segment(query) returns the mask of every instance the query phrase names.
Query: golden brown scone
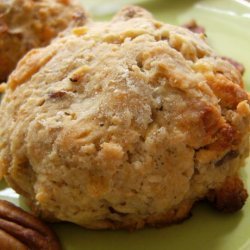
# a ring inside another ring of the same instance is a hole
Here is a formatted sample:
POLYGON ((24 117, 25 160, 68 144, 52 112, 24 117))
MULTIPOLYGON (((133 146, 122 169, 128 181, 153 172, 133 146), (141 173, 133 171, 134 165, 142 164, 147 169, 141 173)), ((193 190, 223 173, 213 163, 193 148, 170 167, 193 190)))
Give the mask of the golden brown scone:
MULTIPOLYGON (((32 50, 20 61, 16 70, 11 74, 0 109, 0 173, 12 187, 31 201, 37 214, 45 218, 73 222, 88 228, 100 229, 105 228, 122 228, 135 229, 150 225, 161 225, 180 221, 188 216, 194 202, 209 196, 211 192, 226 190, 227 180, 237 178, 238 172, 249 152, 249 129, 250 111, 248 95, 244 89, 241 74, 234 66, 219 57, 207 44, 202 34, 195 34, 186 29, 158 22, 146 11, 137 7, 129 7, 122 10, 110 23, 90 23, 86 26, 74 29, 71 34, 56 40, 46 48, 32 50)), ((228 199, 222 195, 216 195, 224 200, 227 207, 234 206, 238 195, 233 195, 228 199)), ((237 185, 237 193, 245 193, 243 185, 237 185)), ((243 205, 247 195, 242 195, 242 201, 237 210, 243 205)))
POLYGON ((28 51, 33 48, 47 45, 51 40, 53 38, 60 32, 70 25, 84 25, 88 19, 84 9, 73 0, 6 0, 4 1, 0 1, 0 82, 5 81, 10 73, 15 67, 19 59, 28 51))

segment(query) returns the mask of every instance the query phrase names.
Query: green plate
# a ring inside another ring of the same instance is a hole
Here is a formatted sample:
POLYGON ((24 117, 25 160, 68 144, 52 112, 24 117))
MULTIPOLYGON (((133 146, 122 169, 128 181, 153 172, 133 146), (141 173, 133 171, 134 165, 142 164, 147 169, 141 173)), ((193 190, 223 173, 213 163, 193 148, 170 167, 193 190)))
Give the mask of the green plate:
MULTIPOLYGON (((59 236, 65 250, 250 250, 250 198, 243 209, 239 212, 229 215, 221 214, 212 209, 207 203, 198 204, 193 210, 193 216, 181 224, 171 226, 160 229, 146 229, 134 232, 120 231, 96 231, 86 230, 75 225, 63 223, 53 225, 59 236)), ((245 80, 248 89, 250 89, 250 2, 246 0, 208 0, 204 1, 190 0, 176 1, 166 0, 82 0, 83 4, 93 15, 97 20, 107 20, 118 10, 123 6, 129 4, 135 4, 143 6, 154 13, 157 18, 163 21, 175 24, 181 24, 191 19, 197 20, 199 24, 203 25, 206 29, 210 44, 221 54, 234 58, 243 63, 246 67, 245 80)), ((6 199, 23 206, 23 201, 14 191, 9 188, 7 189, 3 182, 0 186, 0 198, 6 199)), ((250 168, 246 168, 242 171, 242 175, 250 192, 250 168)), ((245 164, 250 166, 250 160, 245 164)))

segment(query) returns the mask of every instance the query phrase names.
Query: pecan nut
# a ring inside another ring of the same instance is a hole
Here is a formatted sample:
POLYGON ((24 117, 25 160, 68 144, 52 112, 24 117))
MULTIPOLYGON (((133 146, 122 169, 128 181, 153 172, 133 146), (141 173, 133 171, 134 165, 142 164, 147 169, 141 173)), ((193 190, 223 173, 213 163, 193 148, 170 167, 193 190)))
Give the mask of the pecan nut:
POLYGON ((46 225, 41 221, 25 211, 9 202, 0 199, 0 234, 1 250, 9 250, 13 249, 24 250, 60 250, 61 248, 60 244, 54 232, 46 225))
POLYGON ((182 27, 186 28, 195 33, 201 34, 205 34, 205 28, 199 25, 198 25, 196 21, 192 19, 193 20, 191 20, 188 22, 182 25, 182 27))

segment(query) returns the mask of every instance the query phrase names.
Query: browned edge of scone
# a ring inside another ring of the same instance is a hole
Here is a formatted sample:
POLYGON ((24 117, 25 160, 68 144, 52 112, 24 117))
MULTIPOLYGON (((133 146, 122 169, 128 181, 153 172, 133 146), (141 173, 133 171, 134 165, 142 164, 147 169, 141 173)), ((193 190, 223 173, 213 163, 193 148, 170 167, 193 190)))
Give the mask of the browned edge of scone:
MULTIPOLYGON (((214 189, 210 190, 206 197, 206 198, 213 207, 220 212, 225 213, 233 213, 241 210, 245 203, 248 197, 248 193, 244 186, 243 181, 237 176, 231 176, 226 178, 226 179, 222 185, 219 189, 214 189)), ((154 224, 153 222, 151 225, 150 221, 147 221, 148 224, 155 227, 163 227, 163 226, 175 223, 181 223, 192 216, 192 211, 193 205, 199 202, 199 199, 193 203, 192 202, 184 204, 177 209, 179 210, 173 210, 168 213, 165 218, 161 218, 163 221, 159 220, 159 223, 154 224)))
MULTIPOLYGON (((226 179, 219 189, 211 189, 205 198, 217 211, 224 213, 233 213, 239 211, 244 205, 248 197, 248 193, 244 186, 243 182, 239 176, 231 176, 226 178, 226 179)), ((153 215, 147 218, 143 223, 131 225, 132 224, 128 222, 127 226, 118 224, 116 226, 114 223, 112 229, 126 229, 130 231, 133 231, 144 227, 145 225, 156 228, 161 228, 165 226, 175 224, 179 224, 190 218, 192 215, 192 210, 193 206, 201 201, 199 200, 193 201, 183 201, 178 207, 167 212, 157 216, 153 215)), ((201 199, 204 200, 204 198, 201 199)))
MULTIPOLYGON (((186 23, 185 23, 182 25, 181 26, 195 33, 200 34, 204 34, 206 37, 206 29, 202 26, 197 23, 196 20, 193 19, 186 23)), ((231 57, 222 56, 221 59, 222 59, 229 62, 231 64, 243 75, 245 71, 245 68, 243 64, 239 62, 234 59, 230 58, 231 57)))
POLYGON ((220 189, 216 190, 212 190, 208 193, 207 198, 212 204, 215 208, 222 212, 230 213, 235 212, 241 209, 244 206, 246 199, 247 201, 248 195, 247 191, 244 187, 244 185, 242 181, 239 177, 228 177, 225 181, 220 189))

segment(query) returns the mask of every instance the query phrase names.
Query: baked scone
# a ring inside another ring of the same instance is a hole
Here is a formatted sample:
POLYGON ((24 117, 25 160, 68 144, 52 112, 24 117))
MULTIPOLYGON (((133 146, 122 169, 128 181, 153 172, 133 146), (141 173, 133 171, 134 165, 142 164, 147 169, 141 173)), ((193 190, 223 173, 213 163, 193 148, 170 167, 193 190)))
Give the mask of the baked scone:
POLYGON ((75 2, 75 0, 5 0, 0 2, 0 82, 5 81, 10 73, 15 67, 19 59, 28 51, 33 48, 47 45, 55 36, 69 25, 84 25, 87 19, 87 15, 84 9, 75 2))
POLYGON ((248 93, 244 90, 241 74, 233 65, 219 57, 207 44, 202 34, 195 34, 185 28, 173 26, 154 20, 150 13, 138 7, 127 7, 115 16, 111 22, 97 23, 89 23, 85 26, 73 29, 71 34, 53 41, 48 47, 32 50, 19 62, 18 66, 10 76, 0 109, 0 175, 6 179, 10 186, 30 200, 36 213, 49 220, 69 221, 92 229, 117 228, 139 229, 147 225, 156 226, 180 221, 188 216, 194 203, 201 199, 210 199, 219 210, 231 212, 240 209, 248 196, 239 177, 238 172, 249 152, 249 130, 250 110, 248 93))

